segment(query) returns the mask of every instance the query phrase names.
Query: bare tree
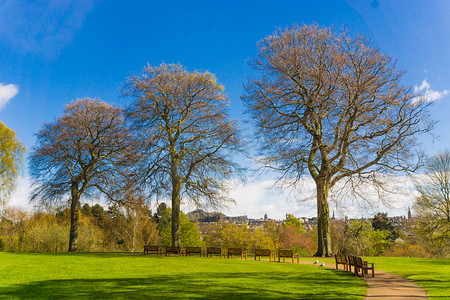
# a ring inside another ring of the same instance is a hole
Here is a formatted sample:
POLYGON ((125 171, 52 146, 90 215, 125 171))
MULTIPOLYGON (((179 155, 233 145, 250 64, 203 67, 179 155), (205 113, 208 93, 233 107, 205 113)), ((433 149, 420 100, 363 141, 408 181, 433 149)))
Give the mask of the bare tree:
POLYGON ((30 200, 39 200, 44 204, 52 204, 56 201, 63 200, 64 196, 68 196, 71 209, 71 219, 69 251, 73 252, 77 250, 78 227, 80 198, 102 194, 111 200, 121 200, 118 197, 119 187, 123 188, 125 168, 132 160, 129 146, 132 139, 125 126, 121 110, 102 101, 87 99, 78 100, 73 104, 66 105, 64 115, 52 123, 44 124, 42 129, 37 134, 37 144, 31 155, 30 164, 31 176, 33 180, 33 191, 30 200))
POLYGON ((150 207, 144 203, 143 199, 134 199, 122 205, 115 205, 109 208, 109 212, 112 217, 107 219, 105 226, 114 236, 116 238, 122 241, 126 251, 142 251, 144 245, 153 244, 158 244, 159 238, 156 222, 152 219, 150 207))
POLYGON ((281 179, 295 179, 294 184, 309 172, 316 185, 318 224, 318 256, 331 255, 328 196, 331 188, 344 178, 350 187, 369 182, 379 187, 379 175, 391 174, 395 171, 415 170, 417 161, 413 149, 416 134, 430 130, 432 123, 426 123, 427 112, 425 103, 400 83, 403 73, 397 70, 393 58, 382 53, 363 36, 352 37, 345 31, 336 33, 332 28, 321 28, 315 25, 300 27, 296 25, 280 30, 258 43, 259 53, 251 63, 254 68, 262 73, 262 78, 250 81, 245 87, 246 93, 242 98, 257 127, 257 135, 261 142, 261 151, 265 156, 263 161, 265 165, 282 172, 281 179))
POLYGON ((134 101, 128 109, 127 114, 133 126, 139 133, 139 138, 142 142, 142 173, 148 189, 168 194, 171 198, 172 210, 172 244, 177 247, 180 243, 180 206, 182 197, 193 202, 198 206, 207 205, 217 206, 230 199, 223 192, 226 188, 226 179, 231 179, 239 168, 231 159, 231 154, 240 148, 236 125, 228 119, 226 110, 228 100, 223 91, 223 87, 217 83, 215 76, 207 72, 188 72, 180 65, 169 65, 163 64, 157 67, 148 66, 144 69, 142 75, 129 77, 123 89, 124 95, 133 97, 134 101))
POLYGON ((427 241, 434 245, 439 255, 438 256, 444 257, 449 254, 450 236, 450 151, 446 150, 430 158, 426 166, 426 173, 417 177, 415 184, 420 195, 416 200, 414 206, 418 219, 418 224, 419 234, 425 237, 427 241))
POLYGON ((21 143, 17 139, 14 131, 6 126, 3 122, 0 121, 0 208, 4 205, 11 193, 15 188, 15 184, 22 161, 25 149, 21 143))

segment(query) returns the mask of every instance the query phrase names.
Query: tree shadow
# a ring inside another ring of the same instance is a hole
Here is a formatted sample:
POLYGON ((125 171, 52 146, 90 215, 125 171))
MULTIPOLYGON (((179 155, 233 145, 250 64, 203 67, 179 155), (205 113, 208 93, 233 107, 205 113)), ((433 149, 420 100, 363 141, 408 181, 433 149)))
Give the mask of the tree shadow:
POLYGON ((0 298, 16 298, 63 299, 67 298, 102 299, 135 299, 139 298, 166 299, 170 298, 175 299, 363 299, 364 294, 352 294, 342 288, 340 293, 331 287, 338 285, 351 285, 355 282, 351 277, 339 274, 339 278, 331 279, 326 274, 312 277, 307 274, 287 274, 283 272, 261 273, 230 273, 222 274, 215 272, 210 274, 194 275, 151 276, 146 278, 123 278, 69 279, 38 281, 28 284, 11 286, 0 290, 0 298), (302 286, 307 286, 308 290, 295 288, 300 281, 302 286))

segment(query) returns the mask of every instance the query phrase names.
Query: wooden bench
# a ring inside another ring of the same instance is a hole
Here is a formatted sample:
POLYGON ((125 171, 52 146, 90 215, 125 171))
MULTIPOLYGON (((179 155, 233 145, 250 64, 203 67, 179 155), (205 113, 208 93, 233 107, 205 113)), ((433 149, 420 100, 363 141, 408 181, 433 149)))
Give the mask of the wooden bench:
POLYGON ((346 255, 335 255, 336 269, 338 269, 338 265, 341 264, 343 265, 344 269, 344 270, 348 271, 348 260, 346 255))
POLYGON ((226 250, 222 250, 221 248, 213 247, 207 247, 207 254, 205 255, 212 257, 213 253, 214 254, 220 255, 220 258, 225 258, 226 254, 226 250))
POLYGON ((364 274, 368 274, 368 270, 372 270, 372 277, 374 277, 374 263, 368 263, 367 261, 363 261, 362 258, 358 257, 355 257, 356 268, 356 272, 354 273, 358 274, 360 269, 361 271, 361 276, 364 277, 364 274), (368 266, 368 264, 371 264, 371 266, 368 266))
POLYGON ((274 252, 269 249, 255 249, 255 260, 256 260, 258 256, 260 261, 261 260, 261 256, 269 256, 269 260, 272 261, 272 257, 274 262, 276 259, 276 252, 274 252))
POLYGON ((165 248, 165 252, 166 256, 170 255, 171 254, 177 254, 181 256, 185 254, 185 250, 180 247, 176 246, 166 246, 165 248))
POLYGON ((158 255, 162 255, 163 249, 159 246, 149 245, 145 245, 144 248, 144 255, 152 253, 154 253, 158 255))
POLYGON ((283 258, 283 262, 285 262, 285 258, 292 258, 292 263, 294 263, 294 258, 297 258, 297 263, 299 263, 299 254, 295 254, 294 255, 293 250, 278 250, 278 260, 280 263, 281 259, 282 258, 283 258))
POLYGON ((233 259, 234 257, 234 255, 240 255, 243 260, 245 256, 246 261, 247 259, 247 251, 243 251, 242 248, 228 248, 227 253, 227 257, 230 258, 230 254, 233 259))
POLYGON ((353 265, 354 269, 354 273, 358 274, 357 269, 355 257, 356 258, 355 256, 347 256, 348 270, 348 271, 352 272, 351 268, 353 265))
POLYGON ((185 251, 186 255, 191 256, 191 254, 198 254, 201 256, 199 257, 205 256, 204 253, 204 249, 203 251, 202 247, 186 247, 185 251))

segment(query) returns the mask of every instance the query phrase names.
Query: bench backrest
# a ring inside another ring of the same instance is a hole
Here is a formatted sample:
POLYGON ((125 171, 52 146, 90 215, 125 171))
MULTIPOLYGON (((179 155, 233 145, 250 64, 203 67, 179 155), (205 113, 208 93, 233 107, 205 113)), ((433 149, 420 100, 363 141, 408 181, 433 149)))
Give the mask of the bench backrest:
POLYGON ((177 253, 179 253, 181 250, 181 248, 177 246, 166 246, 166 252, 177 253))
POLYGON ((346 264, 347 262, 347 256, 345 255, 335 255, 335 257, 336 263, 341 264, 346 264))
POLYGON ((207 254, 220 254, 222 253, 222 249, 221 248, 211 247, 207 247, 207 254))
POLYGON ((202 248, 200 247, 186 247, 186 253, 202 253, 202 248))
POLYGON ((363 262, 361 257, 355 257, 355 264, 357 267, 361 267, 363 266, 363 262))
POLYGON ((228 248, 228 255, 241 255, 242 253, 242 248, 228 248))
POLYGON ((157 251, 161 248, 159 246, 149 245, 145 245, 144 247, 144 251, 157 251))
POLYGON ((347 256, 349 265, 355 266, 356 265, 355 256, 347 256))
POLYGON ((281 257, 292 257, 293 255, 293 250, 278 250, 278 256, 281 257))
POLYGON ((269 249, 255 249, 255 255, 258 256, 270 256, 272 251, 269 249))

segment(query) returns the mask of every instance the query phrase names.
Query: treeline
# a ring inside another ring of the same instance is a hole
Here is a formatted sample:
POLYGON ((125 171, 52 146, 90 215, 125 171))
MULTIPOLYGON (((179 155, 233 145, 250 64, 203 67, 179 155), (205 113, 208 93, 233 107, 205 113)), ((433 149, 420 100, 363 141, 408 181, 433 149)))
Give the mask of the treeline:
MULTIPOLYGON (((83 252, 106 251, 127 251, 131 252, 142 251, 144 245, 161 239, 167 229, 163 225, 165 221, 160 217, 152 215, 148 205, 141 203, 136 203, 132 206, 122 206, 114 205, 105 209, 99 204, 94 205, 84 204, 79 211, 79 227, 80 237, 78 243, 79 250, 83 252), (159 221, 162 226, 157 226, 159 221)), ((70 208, 58 208, 51 211, 31 213, 15 208, 6 208, 3 213, 0 223, 0 250, 15 252, 67 252, 69 245, 67 237, 70 230, 70 208)))
POLYGON ((400 228, 394 228, 386 213, 378 213, 370 220, 355 220, 348 222, 341 220, 334 220, 330 223, 332 234, 333 252, 337 254, 342 254, 364 256, 391 256, 412 257, 435 258, 450 258, 450 249, 446 246, 447 241, 443 239, 433 239, 423 232, 420 218, 406 219, 400 228))
MULTIPOLYGON (((85 203, 80 210, 80 229, 79 250, 83 252, 114 251, 141 252, 145 244, 162 245, 171 245, 171 210, 163 202, 153 214, 148 205, 140 202, 132 206, 111 206, 106 209, 97 204, 91 206, 85 203)), ((317 246, 316 228, 305 230, 300 221, 289 213, 282 223, 271 220, 256 228, 252 228, 245 224, 237 224, 225 222, 196 224, 190 221, 185 214, 181 212, 180 221, 180 237, 182 246, 222 247, 226 248, 239 247, 252 252, 255 248, 282 249, 291 249, 302 255, 313 255, 317 246)), ((406 224, 404 230, 395 229, 385 214, 379 213, 371 220, 356 220, 348 223, 343 220, 333 220, 331 223, 334 253, 367 256, 387 255, 392 256, 437 257, 446 257, 445 248, 429 243, 418 234, 408 234, 415 230, 415 222, 411 221, 406 224)), ((70 229, 69 209, 60 208, 52 211, 31 213, 15 208, 7 208, 0 219, 0 251, 21 252, 41 252, 45 253, 66 252, 68 248, 67 235, 70 229)))
MULTIPOLYGON (((79 223, 80 237, 78 243, 79 251, 85 252, 104 251, 116 251, 141 252, 145 244, 171 245, 172 240, 171 227, 171 209, 164 204, 160 205, 154 214, 144 202, 130 206, 111 206, 106 209, 97 204, 93 206, 85 204, 80 208, 79 223)), ((292 249, 304 255, 312 255, 318 243, 314 239, 315 231, 304 231, 300 221, 291 215, 281 224, 274 221, 267 222, 263 227, 254 229, 245 224, 241 225, 224 222, 207 224, 200 229, 198 225, 190 221, 182 211, 180 217, 180 237, 182 247, 191 246, 202 246, 241 247, 250 251, 256 248, 269 248, 274 250, 278 248, 292 249)), ((67 252, 69 245, 67 239, 70 228, 69 209, 57 209, 50 212, 43 212, 29 213, 16 208, 6 208, 3 213, 0 223, 0 250, 15 252, 67 252)))

